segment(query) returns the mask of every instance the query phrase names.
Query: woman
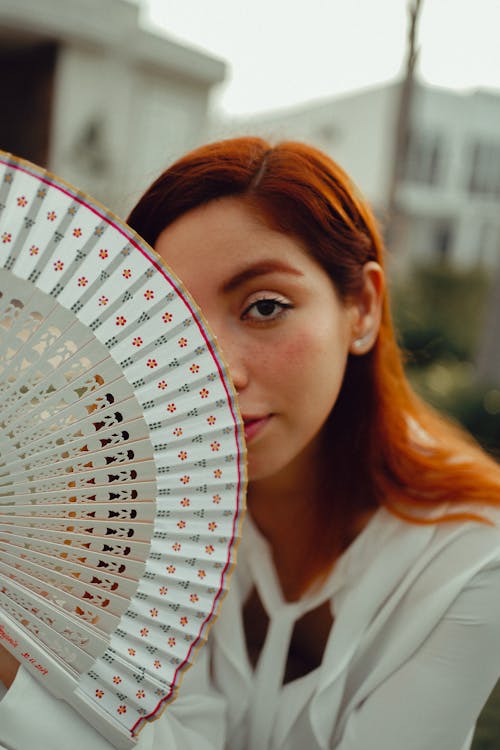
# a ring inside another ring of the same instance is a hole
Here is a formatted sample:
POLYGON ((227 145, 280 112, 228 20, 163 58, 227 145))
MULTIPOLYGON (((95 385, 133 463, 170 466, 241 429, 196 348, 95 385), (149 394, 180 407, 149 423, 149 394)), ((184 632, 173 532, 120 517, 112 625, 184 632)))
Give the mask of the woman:
POLYGON ((476 717, 500 674, 500 597, 499 468, 470 439, 422 403, 407 384, 394 334, 384 284, 382 243, 370 211, 340 168, 317 150, 292 142, 272 147, 260 139, 242 138, 204 146, 175 163, 148 189, 128 218, 131 226, 152 245, 179 276, 202 309, 222 347, 238 394, 248 449, 249 511, 230 592, 199 663, 187 674, 180 697, 140 739, 140 747, 245 750, 335 749, 340 750, 459 750, 469 748, 476 717))

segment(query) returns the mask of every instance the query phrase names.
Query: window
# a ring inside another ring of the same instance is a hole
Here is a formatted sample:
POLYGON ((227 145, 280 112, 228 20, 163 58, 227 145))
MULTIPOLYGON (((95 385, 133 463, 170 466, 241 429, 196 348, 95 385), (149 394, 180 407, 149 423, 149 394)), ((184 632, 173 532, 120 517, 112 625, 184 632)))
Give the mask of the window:
POLYGON ((433 234, 433 251, 439 262, 446 262, 450 257, 453 239, 453 228, 451 222, 447 221, 441 221, 436 224, 433 234))
POLYGON ((423 131, 414 131, 410 133, 407 146, 404 175, 406 179, 411 182, 420 183, 428 185, 436 185, 443 182, 443 156, 442 137, 438 134, 427 133, 423 131))
POLYGON ((470 166, 468 184, 469 193, 495 196, 500 196, 500 143, 489 142, 481 142, 477 141, 472 146, 470 154, 470 166))
POLYGON ((0 66, 2 73, 2 92, 3 110, 0 119, 0 141, 2 149, 13 153, 43 166, 47 164, 49 146, 53 88, 57 49, 56 44, 46 43, 11 43, 3 36, 0 42, 0 66))

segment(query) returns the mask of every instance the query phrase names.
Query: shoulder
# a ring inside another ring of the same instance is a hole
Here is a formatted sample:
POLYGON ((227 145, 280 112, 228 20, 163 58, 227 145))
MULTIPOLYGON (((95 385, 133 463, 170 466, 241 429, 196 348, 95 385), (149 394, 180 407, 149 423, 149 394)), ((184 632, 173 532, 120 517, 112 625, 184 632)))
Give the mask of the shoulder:
POLYGON ((413 592, 424 593, 446 592, 446 599, 458 594, 470 581, 484 569, 500 569, 500 509, 485 505, 470 504, 468 507, 460 506, 460 512, 452 503, 427 512, 419 518, 424 523, 416 524, 400 519, 387 512, 383 516, 384 523, 391 528, 392 534, 399 539, 399 549, 405 549, 406 560, 411 560, 411 564, 406 567, 402 578, 413 592), (456 518, 457 512, 468 514, 477 518, 456 518), (451 520, 440 520, 447 517, 451 520))
MULTIPOLYGON (((375 643, 379 654, 392 655, 388 663, 397 665, 407 658, 425 641, 436 626, 447 619, 452 607, 466 619, 480 618, 500 624, 500 526, 470 520, 438 522, 418 525, 402 520, 383 509, 376 519, 375 537, 370 545, 369 553, 356 569, 357 577, 351 578, 349 598, 356 605, 353 609, 357 619, 362 612, 365 616, 364 625, 358 625, 369 638, 361 650, 375 643)), ((432 514, 438 516, 436 508, 432 514)))

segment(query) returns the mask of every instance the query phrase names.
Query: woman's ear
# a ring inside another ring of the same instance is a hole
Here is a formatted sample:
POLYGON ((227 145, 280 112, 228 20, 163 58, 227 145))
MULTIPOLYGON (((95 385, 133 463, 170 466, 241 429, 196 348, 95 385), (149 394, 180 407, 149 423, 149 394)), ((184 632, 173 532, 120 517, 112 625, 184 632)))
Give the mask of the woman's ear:
POLYGON ((354 299, 352 305, 352 314, 351 341, 349 350, 352 354, 359 355, 367 353, 373 346, 378 335, 381 321, 383 300, 385 288, 384 271, 376 261, 369 261, 362 268, 363 284, 361 289, 354 299))

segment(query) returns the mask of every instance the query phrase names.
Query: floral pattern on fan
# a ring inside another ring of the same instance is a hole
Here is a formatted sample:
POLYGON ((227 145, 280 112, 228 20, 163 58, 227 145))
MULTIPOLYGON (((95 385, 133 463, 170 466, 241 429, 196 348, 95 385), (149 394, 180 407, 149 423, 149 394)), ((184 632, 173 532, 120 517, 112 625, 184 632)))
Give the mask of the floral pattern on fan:
POLYGON ((245 483, 243 438, 234 395, 225 367, 200 313, 179 282, 144 242, 100 205, 35 166, 4 154, 0 159, 0 537, 0 625, 37 656, 28 666, 93 722, 118 747, 176 694, 180 675, 204 639, 225 590, 239 532, 245 483))

